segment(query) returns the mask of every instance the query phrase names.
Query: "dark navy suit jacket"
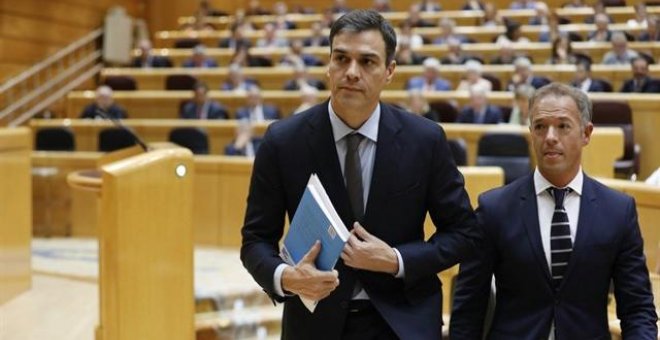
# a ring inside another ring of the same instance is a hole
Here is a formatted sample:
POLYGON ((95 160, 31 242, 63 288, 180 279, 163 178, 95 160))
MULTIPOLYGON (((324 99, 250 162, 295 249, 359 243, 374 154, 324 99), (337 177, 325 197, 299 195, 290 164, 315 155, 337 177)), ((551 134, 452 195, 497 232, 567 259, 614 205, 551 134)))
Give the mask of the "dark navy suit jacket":
MULTIPOLYGON (((488 105, 485 112, 484 120, 480 124, 497 124, 503 121, 502 114, 501 110, 496 106, 492 105, 488 105)), ((462 110, 457 118, 457 123, 476 123, 477 116, 472 107, 467 107, 462 110)))
MULTIPOLYGON (((274 106, 270 105, 263 104, 262 107, 264 119, 269 120, 274 120, 280 118, 280 114, 278 108, 274 106)), ((250 119, 250 107, 240 107, 236 113, 236 119, 250 119)))
POLYGON ((573 250, 564 279, 557 292, 552 285, 551 276, 542 244, 537 209, 537 201, 532 174, 505 186, 480 195, 477 215, 485 233, 485 241, 478 259, 461 264, 454 299, 450 330, 452 340, 481 339, 485 314, 491 287, 491 277, 495 274, 496 282, 495 308, 491 327, 486 339, 547 339, 554 319, 557 340, 570 339, 610 339, 607 312, 608 294, 612 280, 624 339, 657 339, 656 317, 634 199, 610 189, 585 175, 580 203, 578 226, 573 250))
POLYGON ((641 91, 635 91, 634 84, 634 80, 632 79, 626 80, 622 86, 620 92, 628 93, 632 92, 649 93, 660 93, 660 80, 655 79, 647 77, 644 82, 641 88, 641 91))
MULTIPOLYGON (((227 109, 218 102, 210 101, 209 104, 208 111, 206 115, 206 119, 228 119, 227 109)), ((180 117, 184 119, 198 119, 197 112, 197 105, 194 101, 190 101, 184 105, 180 113, 180 117)))
MULTIPOLYGON (((442 289, 436 273, 471 255, 481 236, 463 185, 463 178, 454 164, 444 132, 438 124, 381 102, 381 113, 372 179, 363 224, 368 231, 399 251, 404 262, 405 278, 399 279, 390 274, 350 269, 340 259, 335 268, 339 273, 340 285, 328 297, 320 301, 312 315, 296 297, 286 297, 282 325, 282 339, 340 339, 356 279, 360 280, 375 307, 401 339, 441 339, 442 289), (428 212, 438 230, 425 241, 423 223, 428 212)), ((270 125, 255 159, 244 226, 242 232, 241 258, 248 271, 273 299, 281 299, 274 294, 273 277, 276 267, 283 263, 279 256, 278 242, 283 235, 285 214, 292 218, 311 174, 318 175, 339 215, 347 227, 351 228, 353 220, 347 192, 339 163, 326 101, 306 111, 270 125)))

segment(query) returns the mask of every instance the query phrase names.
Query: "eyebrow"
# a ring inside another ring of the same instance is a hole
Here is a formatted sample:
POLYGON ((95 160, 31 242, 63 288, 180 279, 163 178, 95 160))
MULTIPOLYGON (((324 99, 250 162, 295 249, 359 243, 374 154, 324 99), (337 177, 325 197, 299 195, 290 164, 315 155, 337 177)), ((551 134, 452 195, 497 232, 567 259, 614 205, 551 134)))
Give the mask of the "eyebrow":
MULTIPOLYGON (((372 52, 360 52, 360 57, 375 58, 380 59, 380 55, 376 53, 372 52)), ((349 54, 350 54, 347 50, 340 48, 334 48, 332 52, 332 53, 349 54)))

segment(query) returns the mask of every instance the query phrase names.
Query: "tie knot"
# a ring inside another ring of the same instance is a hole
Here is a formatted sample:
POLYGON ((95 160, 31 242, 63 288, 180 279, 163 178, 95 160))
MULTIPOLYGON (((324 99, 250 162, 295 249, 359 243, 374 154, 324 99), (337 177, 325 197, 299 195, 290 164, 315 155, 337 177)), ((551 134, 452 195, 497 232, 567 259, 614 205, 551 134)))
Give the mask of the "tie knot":
POLYGON ((350 134, 346 136, 347 145, 347 149, 351 152, 355 152, 358 148, 360 143, 363 138, 363 135, 357 132, 350 134))
POLYGON ((564 199, 566 194, 572 191, 571 190, 570 188, 563 188, 551 187, 547 189, 549 193, 553 196, 555 201, 556 207, 563 207, 564 199))

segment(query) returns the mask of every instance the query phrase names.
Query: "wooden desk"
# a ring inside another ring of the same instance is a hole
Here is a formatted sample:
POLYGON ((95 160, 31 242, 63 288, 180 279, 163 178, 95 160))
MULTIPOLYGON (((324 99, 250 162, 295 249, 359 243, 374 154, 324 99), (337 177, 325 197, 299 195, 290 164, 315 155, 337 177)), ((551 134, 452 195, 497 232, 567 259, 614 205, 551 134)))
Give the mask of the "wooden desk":
POLYGON ((0 287, 0 306, 23 292, 29 290, 32 284, 31 255, 31 206, 30 195, 32 187, 30 175, 30 151, 32 147, 32 138, 31 131, 26 128, 15 128, 11 129, 0 129, 0 287))
MULTIPOLYGON (((220 155, 224 153, 224 147, 233 140, 238 123, 236 120, 207 121, 201 120, 180 120, 176 119, 168 120, 131 119, 123 121, 148 143, 166 141, 170 130, 181 126, 202 128, 208 131, 211 154, 220 155)), ((583 162, 585 170, 592 176, 613 177, 613 162, 623 154, 623 138, 622 131, 617 128, 597 128, 589 145, 583 155, 583 162)), ((510 132, 524 134, 529 140, 529 132, 527 127, 499 125, 457 124, 443 123, 442 125, 448 138, 452 139, 461 138, 465 140, 467 147, 468 165, 475 165, 479 139, 484 133, 493 132, 510 132)), ((68 126, 75 133, 77 151, 97 151, 97 138, 99 131, 112 126, 111 122, 95 120, 32 120, 29 125, 36 130, 46 127, 68 126)), ((255 125, 255 134, 262 136, 267 127, 267 123, 255 125)), ((534 154, 530 143, 530 155, 534 154)))
MULTIPOLYGON (((640 178, 647 178, 660 164, 660 143, 657 143, 657 131, 660 131, 660 115, 657 109, 659 96, 652 94, 594 93, 589 95, 592 100, 616 100, 628 102, 633 112, 635 142, 642 146, 640 178)), ((116 101, 128 109, 131 118, 176 118, 180 101, 190 98, 190 93, 186 91, 127 91, 115 93, 116 101)), ((285 116, 299 105, 298 92, 280 91, 264 91, 263 96, 265 101, 279 106, 281 111, 285 116)), ((94 92, 71 92, 68 97, 67 106, 70 117, 76 117, 85 105, 93 100, 94 92)), ((245 101, 244 97, 230 93, 218 91, 211 91, 210 96, 228 106, 232 112, 245 101)), ((467 103, 468 94, 459 92, 437 92, 427 95, 427 100, 454 100, 460 105, 467 103)), ((512 94, 508 92, 493 92, 487 95, 492 104, 509 106, 512 99, 512 94)), ((407 97, 406 91, 384 91, 381 97, 385 102, 400 103, 405 101, 407 97)), ((323 91, 319 98, 326 98, 329 94, 323 91)))
MULTIPOLYGON (((170 75, 187 74, 207 83, 211 89, 219 89, 221 85, 228 77, 228 67, 223 67, 209 69, 191 68, 173 68, 151 69, 127 68, 111 68, 102 70, 102 77, 114 75, 127 75, 132 77, 137 81, 139 90, 164 90, 166 77, 170 75)), ((294 71, 288 67, 252 67, 243 69, 244 76, 258 80, 261 87, 266 90, 281 90, 286 81, 293 78, 294 71)), ((632 77, 630 66, 626 65, 606 65, 598 64, 592 66, 592 77, 605 79, 611 83, 616 92, 620 89, 624 81, 632 77)), ((532 70, 535 75, 547 77, 554 81, 569 83, 573 80, 576 70, 575 65, 555 65, 541 64, 532 66, 532 70)), ((423 66, 397 66, 392 82, 386 86, 386 90, 403 90, 410 78, 421 75, 423 71, 423 66)), ((442 65, 440 69, 440 76, 449 81, 452 88, 456 88, 465 74, 465 67, 461 65, 442 65)), ((514 71, 513 65, 484 65, 482 73, 488 73, 498 78, 504 89, 510 79, 514 71)), ((311 77, 327 82, 327 67, 308 67, 308 72, 311 77)), ((655 77, 660 77, 660 65, 650 65, 650 74, 655 77)), ((76 118, 80 113, 83 107, 81 107, 72 112, 76 118)), ((192 98, 192 90, 186 94, 188 98, 192 98)), ((86 97, 93 98, 93 93, 89 92, 86 97)), ((120 98, 117 92, 115 97, 120 98)), ((232 97, 241 97, 232 94, 232 97)), ((297 95, 297 91, 292 92, 297 95)))
MULTIPOLYGON (((480 10, 469 11, 457 10, 445 10, 438 12, 425 12, 421 13, 421 17, 432 22, 436 22, 445 17, 450 18, 455 21, 459 25, 474 25, 478 24, 478 20, 483 17, 484 13, 480 10)), ((556 8, 555 10, 560 17, 569 19, 574 23, 582 22, 587 18, 594 14, 593 8, 589 7, 583 8, 556 8)), ((526 22, 537 13, 533 10, 524 9, 516 10, 508 9, 500 7, 497 14, 504 18, 509 18, 521 22, 526 22)), ((322 14, 302 14, 292 13, 285 16, 286 20, 293 22, 300 28, 308 28, 314 22, 322 20, 322 14)), ((606 8, 607 14, 611 16, 614 21, 620 23, 628 19, 634 18, 634 8, 631 6, 623 7, 610 7, 606 8)), ((228 16, 224 17, 205 17, 205 22, 212 24, 218 29, 228 29, 235 20, 234 16, 228 16)), ((397 26, 409 17, 408 12, 390 12, 381 14, 393 24, 391 25, 397 26)), ((272 15, 250 16, 250 21, 256 26, 260 28, 266 23, 274 21, 276 17, 272 15)), ((179 25, 195 23, 195 18, 191 16, 187 16, 178 18, 179 25)), ((656 6, 647 6, 647 14, 660 14, 660 7, 656 6)))
MULTIPOLYGON (((551 50, 551 43, 532 42, 512 44, 516 53, 528 55, 538 64, 543 64, 550 58, 551 50)), ((611 50, 611 43, 572 42, 573 50, 590 56, 595 64, 600 63, 605 53, 611 50)), ((473 43, 471 44, 463 44, 462 48, 467 54, 482 58, 486 63, 499 53, 500 46, 494 43, 473 43)), ((170 58, 175 66, 181 66, 183 61, 191 57, 192 49, 163 48, 152 50, 155 55, 165 56, 170 58)), ((271 49, 254 47, 249 50, 252 55, 270 58, 277 64, 283 56, 289 53, 289 48, 277 48, 271 49)), ((223 67, 230 63, 234 50, 227 48, 207 48, 205 53, 223 67)), ((448 45, 438 45, 428 44, 414 50, 421 55, 435 57, 440 59, 448 55, 448 45)), ((657 58, 660 54, 660 42, 630 42, 629 47, 637 51, 643 51, 657 58)), ((329 59, 330 47, 308 47, 303 50, 327 63, 329 59)), ((140 51, 134 50, 132 55, 137 56, 140 51)))
MULTIPOLYGON (((199 39, 204 45, 211 46, 217 46, 220 39, 229 38, 232 32, 225 30, 183 31, 175 30, 173 31, 159 31, 155 33, 155 39, 159 47, 174 47, 174 43, 178 40, 183 39, 199 39)), ((456 34, 462 35, 477 42, 491 42, 498 36, 505 32, 505 26, 488 27, 476 26, 457 26, 454 30, 456 34)), ((571 24, 561 25, 560 30, 564 32, 572 32, 586 38, 589 33, 595 30, 595 25, 591 24, 571 24)), ((533 41, 538 41, 541 33, 547 30, 546 26, 522 25, 521 29, 522 35, 533 41)), ((312 35, 311 29, 293 29, 280 32, 281 36, 290 39, 303 39, 312 35)), ((427 38, 432 39, 440 35, 441 31, 439 27, 425 27, 423 28, 413 28, 413 32, 417 33, 427 38)), ((609 27, 611 31, 625 31, 635 35, 643 30, 640 28, 632 28, 624 23, 622 24, 610 24, 609 27)), ((263 30, 257 30, 244 33, 245 37, 253 42, 253 43, 264 36, 263 30)), ((328 29, 324 29, 324 34, 328 35, 328 29)))

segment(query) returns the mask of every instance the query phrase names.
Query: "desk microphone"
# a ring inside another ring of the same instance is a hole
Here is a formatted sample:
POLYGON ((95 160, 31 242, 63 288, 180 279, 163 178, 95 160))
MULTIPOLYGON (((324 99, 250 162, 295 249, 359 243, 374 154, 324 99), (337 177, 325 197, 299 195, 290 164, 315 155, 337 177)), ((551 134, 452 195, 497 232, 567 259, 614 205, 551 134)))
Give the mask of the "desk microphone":
POLYGON ((148 146, 129 128, 122 124, 119 120, 114 118, 107 114, 108 113, 98 107, 95 112, 98 115, 104 119, 110 121, 117 127, 129 133, 132 137, 135 143, 139 145, 147 153, 149 150, 148 146))

